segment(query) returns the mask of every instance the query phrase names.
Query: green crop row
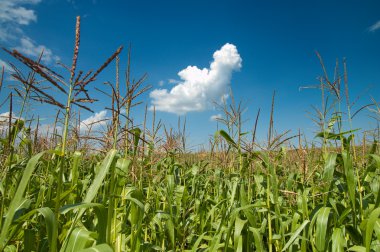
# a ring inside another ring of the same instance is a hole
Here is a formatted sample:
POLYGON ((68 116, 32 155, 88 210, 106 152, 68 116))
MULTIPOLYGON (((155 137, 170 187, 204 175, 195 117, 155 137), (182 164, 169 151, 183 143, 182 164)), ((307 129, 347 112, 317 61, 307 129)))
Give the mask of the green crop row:
POLYGON ((15 67, 12 75, 22 87, 15 87, 9 97, 9 118, 7 127, 2 127, 0 150, 0 251, 84 251, 315 251, 380 251, 380 158, 376 138, 370 143, 364 141, 359 145, 355 140, 356 130, 352 129, 351 105, 347 101, 349 130, 344 131, 340 78, 330 82, 321 61, 325 75, 321 78, 322 110, 316 109, 319 129, 317 136, 321 141, 319 146, 309 146, 301 141, 301 134, 288 138, 285 134, 275 135, 273 123, 274 97, 267 142, 264 146, 255 142, 258 113, 251 140, 246 132, 242 132, 242 105, 226 104, 220 105, 225 115, 220 121, 224 128, 217 131, 210 141, 210 150, 192 153, 186 151, 185 124, 178 133, 164 127, 164 136, 157 140, 162 124, 153 118, 152 129, 148 130, 145 119, 142 127, 135 127, 130 109, 140 103, 135 99, 149 88, 141 86, 145 78, 130 82, 129 66, 126 72, 126 94, 122 96, 119 81, 119 61, 120 47, 97 71, 85 73, 76 69, 79 47, 80 21, 78 17, 73 61, 68 82, 60 75, 37 61, 32 60, 15 51, 6 51, 31 70, 30 74, 24 75, 15 67), (104 135, 97 133, 80 136, 75 125, 74 107, 91 110, 86 104, 94 102, 87 94, 87 85, 116 58, 116 85, 109 83, 112 118, 104 135), (31 131, 31 119, 25 119, 25 109, 32 99, 60 108, 55 125, 62 119, 62 130, 46 136, 39 134, 38 127, 31 131), (59 99, 40 86, 37 75, 60 93, 59 99), (299 147, 285 148, 295 137, 299 138, 299 147), (16 92, 22 105, 15 109, 12 102, 16 92), (87 140, 102 148, 92 150, 87 140), (13 120, 13 110, 18 112, 18 120, 13 120), (329 104, 326 97, 333 97, 333 102, 329 104))

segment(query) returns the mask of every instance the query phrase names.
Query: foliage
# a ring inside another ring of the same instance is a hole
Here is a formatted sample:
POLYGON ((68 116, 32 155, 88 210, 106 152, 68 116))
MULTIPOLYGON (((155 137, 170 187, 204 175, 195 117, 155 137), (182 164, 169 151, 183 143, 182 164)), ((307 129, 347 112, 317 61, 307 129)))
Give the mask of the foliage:
MULTIPOLYGON (((9 52, 31 69, 33 75, 37 73, 67 94, 66 106, 38 88, 34 78, 22 79, 20 73, 15 71, 28 95, 24 96, 19 118, 13 121, 11 108, 8 130, 0 142, 0 251, 304 251, 380 251, 380 158, 377 141, 373 142, 372 147, 355 145, 354 129, 342 131, 343 119, 338 105, 329 120, 325 111, 321 115, 320 133, 316 135, 323 144, 319 147, 303 145, 299 134, 299 148, 285 149, 285 143, 294 137, 282 139, 285 134, 274 137, 273 118, 274 100, 273 96, 267 148, 258 148, 254 140, 259 113, 256 120, 252 141, 246 140, 247 132, 242 132, 242 108, 224 105, 225 119, 220 120, 228 128, 218 130, 211 141, 211 150, 207 152, 189 153, 185 151, 185 125, 178 133, 165 128, 166 142, 158 144, 157 136, 161 123, 155 124, 155 118, 151 130, 134 126, 130 109, 137 104, 133 100, 149 88, 138 89, 145 77, 133 83, 129 79, 129 65, 127 72, 127 93, 124 98, 120 95, 117 63, 117 82, 115 87, 109 83, 112 88, 112 121, 103 137, 98 137, 103 148, 96 152, 84 145, 69 141, 69 136, 76 136, 78 129, 71 127, 72 104, 86 109, 85 102, 93 102, 92 99, 75 98, 77 93, 87 95, 85 88, 114 58, 118 59, 119 50, 106 61, 104 65, 87 80, 75 75, 79 43, 79 23, 78 19, 73 63, 67 92, 57 82, 62 76, 15 51, 9 52), (38 133, 38 127, 34 130, 35 138, 31 137, 31 129, 22 117, 24 106, 33 97, 62 108, 64 121, 62 135, 56 134, 49 136, 45 148, 41 148, 42 137, 38 133), (125 126, 121 118, 121 107, 126 107, 125 126)), ((321 86, 328 87, 339 103, 341 99, 339 85, 326 79, 327 83, 321 86)), ((12 109, 12 94, 10 104, 12 109)))

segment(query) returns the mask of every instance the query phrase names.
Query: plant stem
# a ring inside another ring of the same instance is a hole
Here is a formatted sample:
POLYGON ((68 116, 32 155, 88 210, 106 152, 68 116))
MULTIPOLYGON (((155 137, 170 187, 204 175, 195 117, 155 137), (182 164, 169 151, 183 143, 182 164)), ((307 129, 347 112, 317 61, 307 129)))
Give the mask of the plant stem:
POLYGON ((59 223, 59 211, 61 204, 60 205, 63 182, 63 177, 65 165, 65 158, 68 132, 69 126, 69 122, 71 107, 71 98, 73 89, 73 85, 71 84, 70 83, 69 91, 67 99, 67 103, 65 113, 65 117, 63 134, 62 141, 61 149, 60 158, 58 165, 58 179, 56 199, 55 206, 55 217, 58 223, 59 223))

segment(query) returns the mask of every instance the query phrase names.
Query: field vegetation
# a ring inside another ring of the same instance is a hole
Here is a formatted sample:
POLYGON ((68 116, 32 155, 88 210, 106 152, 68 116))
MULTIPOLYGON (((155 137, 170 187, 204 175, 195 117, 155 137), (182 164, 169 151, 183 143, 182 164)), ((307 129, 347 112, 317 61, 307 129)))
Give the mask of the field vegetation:
MULTIPOLYGON (((151 87, 144 85, 145 76, 135 81, 130 74, 130 51, 128 51, 128 66, 124 74, 119 74, 119 58, 122 54, 122 46, 95 71, 82 71, 77 69, 80 39, 80 19, 77 18, 76 37, 71 67, 63 66, 67 73, 62 75, 41 63, 42 52, 38 59, 31 59, 16 51, 5 49, 22 68, 12 65, 11 77, 17 81, 2 106, 10 111, 9 118, 3 119, 0 150, 0 251, 260 251, 380 251, 380 158, 378 149, 379 129, 365 132, 352 128, 352 120, 363 110, 371 109, 377 119, 380 111, 375 101, 353 112, 349 99, 346 63, 343 61, 343 73, 339 72, 338 63, 334 73, 334 79, 330 80, 319 55, 323 73, 317 89, 321 94, 321 105, 315 107, 313 119, 317 126, 316 143, 311 143, 300 132, 293 136, 288 133, 278 134, 274 128, 275 94, 272 101, 272 111, 268 128, 268 138, 265 144, 257 144, 256 129, 261 116, 259 110, 251 132, 243 131, 242 105, 232 99, 227 103, 218 105, 223 114, 218 120, 219 129, 210 139, 209 148, 198 152, 189 152, 186 147, 186 122, 179 122, 177 129, 167 127, 153 115, 152 123, 135 123, 130 110, 137 106, 140 112, 150 113, 138 99, 151 87), (80 110, 91 110, 90 103, 97 102, 89 96, 89 89, 98 89, 108 101, 107 109, 113 114, 104 132, 88 130, 84 136, 80 131, 80 110), (35 102, 59 108, 51 135, 41 131, 39 117, 27 118, 26 109, 35 102), (115 81, 105 83, 110 93, 91 85, 99 74, 114 60, 116 64, 115 81)), ((3 69, 0 84, 8 82, 3 69)))

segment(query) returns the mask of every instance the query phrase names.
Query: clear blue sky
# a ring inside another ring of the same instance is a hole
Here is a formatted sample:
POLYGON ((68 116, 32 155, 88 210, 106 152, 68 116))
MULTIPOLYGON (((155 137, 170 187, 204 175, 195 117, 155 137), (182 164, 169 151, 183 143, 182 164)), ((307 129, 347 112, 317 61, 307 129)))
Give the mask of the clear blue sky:
MULTIPOLYGON (((349 83, 352 100, 361 95, 354 109, 371 102, 370 95, 380 101, 380 4, 379 0, 315 1, 288 0, 250 1, 237 0, 233 1, 220 0, 216 1, 157 1, 53 0, 0 0, 0 44, 8 48, 18 48, 31 56, 43 46, 48 53, 47 64, 53 65, 57 59, 69 65, 71 61, 74 36, 75 18, 78 14, 82 17, 79 68, 86 70, 98 67, 120 45, 132 45, 132 74, 136 79, 145 73, 149 74, 146 84, 152 85, 153 89, 167 89, 164 99, 174 99, 170 90, 179 83, 169 83, 169 78, 186 84, 186 80, 180 78, 177 73, 189 66, 209 69, 215 52, 219 50, 227 43, 234 45, 242 61, 240 67, 235 66, 234 70, 222 66, 215 72, 222 75, 220 87, 225 87, 223 79, 230 83, 236 100, 241 100, 247 107, 245 114, 247 130, 252 128, 258 107, 262 109, 258 131, 259 139, 266 140, 272 92, 276 89, 275 126, 279 133, 290 128, 294 134, 301 128, 309 137, 316 128, 307 115, 307 111, 312 111, 311 105, 320 106, 320 93, 317 89, 298 90, 301 86, 317 84, 316 78, 323 74, 315 50, 319 51, 325 61, 327 69, 332 77, 336 58, 347 58, 349 83)), ((182 118, 186 116, 189 140, 191 146, 207 142, 208 136, 213 134, 217 124, 210 120, 211 116, 221 113, 203 102, 200 110, 187 112, 182 118)), ((172 112, 182 102, 178 93, 171 112, 160 111, 156 114, 166 125, 176 127, 178 115, 172 112)), ((364 111, 354 122, 355 126, 368 129, 376 123, 368 117, 369 111, 364 111)), ((114 81, 114 65, 111 65, 92 86, 102 87, 102 81, 114 81)), ((111 101, 103 99, 91 107, 97 112, 102 111, 111 101)), ((34 113, 43 114, 48 119, 54 112, 35 106, 34 113)), ((144 105, 133 111, 137 122, 142 121, 144 105)), ((213 86, 212 78, 207 80, 207 84, 195 87, 207 89, 213 86)), ((201 89, 206 98, 214 97, 214 91, 201 89)), ((1 51, 0 62, 14 61, 1 51)), ((150 107, 154 100, 148 93, 143 98, 150 107)), ((126 49, 120 58, 124 70, 126 62, 126 49)), ((92 91, 94 98, 101 98, 101 94, 92 91)), ((192 75, 187 82, 197 84, 192 75)), ((0 113, 8 112, 7 108, 2 106, 0 113)), ((82 118, 93 116, 83 112, 82 118)), ((4 99, 7 93, 3 91, 0 98, 4 99)), ((177 92, 192 90, 184 88, 177 92)), ((4 84, 13 84, 9 81, 4 84)))

